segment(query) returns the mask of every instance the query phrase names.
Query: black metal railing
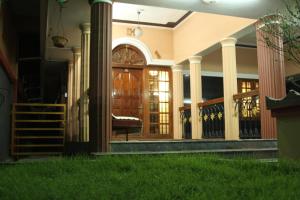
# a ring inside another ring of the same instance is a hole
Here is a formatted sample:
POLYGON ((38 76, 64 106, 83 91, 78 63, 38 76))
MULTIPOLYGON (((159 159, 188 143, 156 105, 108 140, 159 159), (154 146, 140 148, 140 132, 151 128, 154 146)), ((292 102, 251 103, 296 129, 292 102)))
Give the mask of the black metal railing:
POLYGON ((255 90, 245 93, 238 94, 233 97, 236 103, 236 110, 239 114, 239 126, 240 132, 239 130, 240 139, 260 139, 261 137, 261 130, 260 113, 259 98, 259 94, 258 90, 255 90))
POLYGON ((191 110, 190 106, 186 106, 179 108, 180 112, 180 116, 182 125, 182 138, 185 139, 192 139, 192 135, 191 118, 191 110))
POLYGON ((199 103, 200 112, 200 116, 202 120, 203 130, 203 138, 209 139, 216 138, 225 138, 225 134, 224 115, 224 99, 222 98, 217 98, 219 99, 215 99, 207 101, 203 103, 199 103))

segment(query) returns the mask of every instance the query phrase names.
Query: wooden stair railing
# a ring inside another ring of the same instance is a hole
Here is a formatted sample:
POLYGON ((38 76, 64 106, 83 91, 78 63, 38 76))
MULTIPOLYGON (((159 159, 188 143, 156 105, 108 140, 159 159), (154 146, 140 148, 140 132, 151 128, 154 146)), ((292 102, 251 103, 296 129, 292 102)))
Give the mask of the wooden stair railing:
POLYGON ((63 153, 65 139, 66 125, 66 108, 65 104, 49 104, 18 103, 14 104, 13 103, 12 118, 11 152, 12 156, 17 157, 23 156, 50 155, 58 155, 63 153))

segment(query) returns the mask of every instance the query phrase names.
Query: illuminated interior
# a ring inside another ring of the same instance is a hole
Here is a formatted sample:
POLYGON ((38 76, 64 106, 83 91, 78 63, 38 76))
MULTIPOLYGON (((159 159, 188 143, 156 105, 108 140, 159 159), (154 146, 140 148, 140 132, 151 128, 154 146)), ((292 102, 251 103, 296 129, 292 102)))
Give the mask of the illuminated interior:
POLYGON ((150 108, 150 134, 159 134, 164 135, 169 134, 169 100, 170 92, 169 77, 169 73, 168 71, 158 70, 153 70, 149 71, 149 88, 150 102, 149 100, 150 108))

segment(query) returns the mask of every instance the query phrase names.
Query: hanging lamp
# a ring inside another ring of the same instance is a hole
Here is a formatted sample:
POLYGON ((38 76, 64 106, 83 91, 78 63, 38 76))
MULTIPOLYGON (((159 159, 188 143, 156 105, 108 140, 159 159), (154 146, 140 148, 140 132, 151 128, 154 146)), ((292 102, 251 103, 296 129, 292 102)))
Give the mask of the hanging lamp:
POLYGON ((53 45, 56 47, 60 48, 64 48, 68 42, 68 40, 65 36, 63 23, 62 20, 62 16, 64 5, 69 1, 67 0, 56 0, 59 6, 59 17, 57 23, 57 34, 52 37, 53 45))
POLYGON ((143 35, 143 31, 141 27, 140 26, 140 18, 141 12, 144 10, 141 9, 137 11, 138 19, 138 24, 136 28, 134 28, 133 32, 135 37, 138 38, 139 38, 143 35))

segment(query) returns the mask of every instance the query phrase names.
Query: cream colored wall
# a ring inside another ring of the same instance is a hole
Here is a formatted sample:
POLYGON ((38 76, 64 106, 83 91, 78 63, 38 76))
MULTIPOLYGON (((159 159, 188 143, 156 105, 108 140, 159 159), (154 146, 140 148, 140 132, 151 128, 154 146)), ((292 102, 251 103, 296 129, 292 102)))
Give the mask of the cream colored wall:
MULTIPOLYGON (((253 48, 242 48, 238 47, 237 49, 236 47, 237 63, 237 72, 240 74, 258 74, 257 54, 257 50, 253 48)), ((222 72, 222 53, 221 49, 219 49, 215 51, 204 57, 202 63, 203 63, 202 67, 204 71, 221 72, 222 72)), ((300 73, 300 64, 297 65, 295 62, 288 61, 286 60, 285 62, 286 76, 288 76, 300 73)))
POLYGON ((222 39, 230 36, 248 26, 256 21, 252 19, 241 18, 219 15, 204 13, 193 13, 190 17, 180 24, 174 31, 173 41, 174 45, 174 56, 176 63, 180 63, 189 57, 194 55, 200 52, 217 43, 222 39))
POLYGON ((286 76, 288 76, 296 74, 300 74, 300 64, 296 64, 295 62, 289 61, 286 60, 285 62, 286 76))
MULTIPOLYGON (((246 48, 236 48, 237 64, 237 71, 238 73, 249 74, 257 74, 258 72, 256 49, 246 48)), ((221 48, 204 57, 202 63, 202 67, 203 71, 222 72, 222 52, 221 48)))
MULTIPOLYGON (((173 31, 172 29, 164 28, 157 28, 148 26, 144 26, 142 27, 143 31, 143 34, 139 39, 148 46, 152 54, 153 58, 158 59, 158 58, 155 53, 156 50, 160 55, 161 57, 160 59, 172 60, 174 59, 173 52, 173 31)), ((115 39, 123 37, 129 37, 127 34, 127 29, 129 28, 133 28, 137 25, 127 24, 113 23, 112 38, 115 39)))
POLYGON ((17 47, 16 40, 17 42, 16 36, 16 32, 13 26, 13 24, 9 13, 6 6, 5 9, 6 9, 4 12, 4 7, 1 7, 0 14, 0 49, 7 59, 9 63, 14 69, 16 72, 17 67, 16 56, 16 45, 17 47))

